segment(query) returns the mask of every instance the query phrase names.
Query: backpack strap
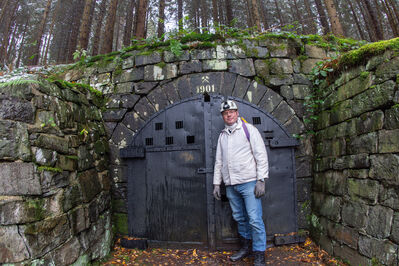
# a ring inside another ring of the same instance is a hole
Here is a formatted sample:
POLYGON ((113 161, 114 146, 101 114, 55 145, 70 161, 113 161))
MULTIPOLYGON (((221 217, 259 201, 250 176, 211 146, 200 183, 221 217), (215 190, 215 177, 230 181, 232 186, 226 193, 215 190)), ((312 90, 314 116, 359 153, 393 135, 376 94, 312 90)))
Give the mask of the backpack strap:
POLYGON ((240 117, 241 119, 243 128, 248 141, 250 142, 250 135, 248 129, 246 125, 247 122, 241 117, 240 117))

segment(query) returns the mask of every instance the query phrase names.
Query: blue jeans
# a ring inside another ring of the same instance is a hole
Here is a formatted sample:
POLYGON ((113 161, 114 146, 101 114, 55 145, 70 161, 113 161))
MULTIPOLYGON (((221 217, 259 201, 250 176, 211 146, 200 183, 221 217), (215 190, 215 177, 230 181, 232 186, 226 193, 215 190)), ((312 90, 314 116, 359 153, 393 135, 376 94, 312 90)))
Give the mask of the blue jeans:
POLYGON ((266 232, 262 217, 262 204, 260 198, 256 198, 254 192, 256 181, 252 181, 250 182, 236 185, 226 186, 226 192, 232 211, 232 215, 238 226, 238 232, 244 239, 252 239, 253 247, 252 246, 253 251, 265 251, 266 247, 266 232))

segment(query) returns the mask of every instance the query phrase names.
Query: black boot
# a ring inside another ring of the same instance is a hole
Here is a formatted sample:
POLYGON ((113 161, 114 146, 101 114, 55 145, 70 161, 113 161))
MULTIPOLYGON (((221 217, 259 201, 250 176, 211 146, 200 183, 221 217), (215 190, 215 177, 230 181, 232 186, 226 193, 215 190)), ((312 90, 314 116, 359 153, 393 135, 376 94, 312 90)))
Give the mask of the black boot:
POLYGON ((265 264, 265 252, 263 251, 254 251, 254 258, 255 256, 254 262, 254 266, 264 266, 265 264))
POLYGON ((240 250, 232 255, 230 258, 230 260, 234 262, 246 257, 249 255, 251 247, 251 240, 249 239, 240 238, 241 246, 240 250))

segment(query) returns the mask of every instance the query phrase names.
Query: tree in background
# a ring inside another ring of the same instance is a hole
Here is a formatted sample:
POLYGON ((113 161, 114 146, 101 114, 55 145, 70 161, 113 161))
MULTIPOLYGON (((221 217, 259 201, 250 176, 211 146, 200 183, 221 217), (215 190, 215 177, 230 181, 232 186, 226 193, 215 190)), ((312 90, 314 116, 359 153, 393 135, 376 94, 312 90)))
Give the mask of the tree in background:
POLYGON ((111 0, 109 6, 107 20, 102 44, 101 49, 101 53, 103 54, 112 52, 113 39, 114 35, 114 30, 116 14, 118 4, 118 0, 111 0))
POLYGON ((145 38, 145 31, 146 21, 145 21, 147 13, 147 0, 139 0, 137 1, 136 10, 135 23, 134 30, 136 39, 137 38, 145 38))
POLYGON ((0 5, 0 67, 39 64, 69 63, 74 61, 73 55, 76 50, 86 50, 88 54, 108 53, 116 49, 129 46, 132 38, 151 38, 167 36, 166 29, 178 30, 182 34, 193 31, 214 31, 213 26, 227 25, 243 29, 253 27, 260 31, 288 31, 298 34, 332 34, 353 38, 374 41, 399 36, 399 4, 397 0, 264 0, 178 0, 174 1, 160 0, 1 0, 0 5))
POLYGON ((78 50, 82 50, 80 49, 87 50, 88 48, 89 38, 92 24, 95 1, 93 0, 86 0, 82 18, 82 20, 79 31, 78 47, 77 45, 78 50))
POLYGON ((344 34, 342 26, 338 16, 336 8, 333 0, 324 0, 326 7, 328 15, 331 25, 332 33, 335 35, 340 36, 344 36, 344 34))

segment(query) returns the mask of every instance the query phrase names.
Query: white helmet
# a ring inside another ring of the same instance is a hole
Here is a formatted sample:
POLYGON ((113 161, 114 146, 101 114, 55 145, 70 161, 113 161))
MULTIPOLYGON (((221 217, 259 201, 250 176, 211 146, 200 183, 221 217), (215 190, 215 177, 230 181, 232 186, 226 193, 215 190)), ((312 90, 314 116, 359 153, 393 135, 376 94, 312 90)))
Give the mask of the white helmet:
POLYGON ((238 108, 235 102, 231 100, 226 100, 228 101, 223 101, 221 104, 220 112, 222 113, 223 111, 228 110, 238 110, 238 108))

